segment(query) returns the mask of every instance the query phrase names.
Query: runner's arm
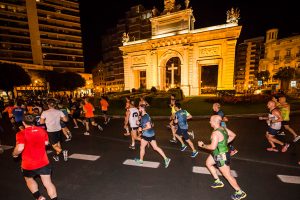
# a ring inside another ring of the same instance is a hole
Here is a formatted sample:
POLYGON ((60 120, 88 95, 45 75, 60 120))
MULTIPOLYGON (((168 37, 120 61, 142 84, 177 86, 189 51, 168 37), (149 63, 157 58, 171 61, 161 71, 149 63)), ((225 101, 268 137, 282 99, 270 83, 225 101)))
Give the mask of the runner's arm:
POLYGON ((19 154, 21 154, 24 149, 24 144, 16 144, 16 146, 13 151, 12 156, 16 158, 17 156, 18 158, 19 154))
POLYGON ((214 150, 216 149, 218 144, 218 140, 217 131, 215 131, 212 133, 211 140, 211 144, 205 145, 202 141, 198 141, 198 146, 204 149, 210 150, 214 150))
POLYGON ((229 143, 235 139, 236 135, 234 132, 226 128, 226 130, 228 134, 229 138, 228 137, 228 142, 226 143, 229 143))

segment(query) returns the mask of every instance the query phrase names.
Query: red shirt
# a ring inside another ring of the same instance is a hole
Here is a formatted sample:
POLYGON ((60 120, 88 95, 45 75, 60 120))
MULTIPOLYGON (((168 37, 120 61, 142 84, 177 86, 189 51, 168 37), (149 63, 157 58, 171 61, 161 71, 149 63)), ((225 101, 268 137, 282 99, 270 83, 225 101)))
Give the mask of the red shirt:
POLYGON ((85 112, 85 116, 86 118, 90 118, 94 117, 94 112, 93 114, 94 109, 93 105, 90 103, 86 103, 83 107, 85 112))
POLYGON ((45 166, 50 163, 49 162, 48 157, 46 151, 45 142, 48 141, 48 136, 46 131, 39 127, 33 126, 25 129, 17 133, 16 138, 17 145, 18 144, 24 144, 24 149, 22 153, 22 162, 21 167, 24 169, 28 170, 32 170, 40 168, 45 166))

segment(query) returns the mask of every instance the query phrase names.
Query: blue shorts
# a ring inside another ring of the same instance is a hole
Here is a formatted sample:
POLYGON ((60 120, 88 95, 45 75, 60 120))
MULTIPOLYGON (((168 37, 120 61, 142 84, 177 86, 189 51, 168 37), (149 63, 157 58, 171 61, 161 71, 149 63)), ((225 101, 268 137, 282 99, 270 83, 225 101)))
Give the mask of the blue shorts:
POLYGON ((269 126, 267 132, 271 135, 276 136, 279 132, 280 130, 273 129, 270 127, 269 126))
POLYGON ((189 140, 190 139, 188 133, 188 129, 182 129, 178 126, 177 132, 176 130, 177 135, 182 136, 185 140, 189 140))

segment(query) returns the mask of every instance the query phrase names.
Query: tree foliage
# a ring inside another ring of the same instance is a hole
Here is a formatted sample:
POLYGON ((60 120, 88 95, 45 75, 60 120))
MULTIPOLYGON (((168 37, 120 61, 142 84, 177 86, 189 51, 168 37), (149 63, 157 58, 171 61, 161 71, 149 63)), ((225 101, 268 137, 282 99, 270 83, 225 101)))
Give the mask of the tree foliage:
POLYGON ((48 83, 49 81, 50 90, 53 91, 73 91, 80 87, 84 87, 86 83, 85 79, 83 78, 78 74, 73 72, 69 72, 61 73, 54 71, 48 71, 45 73, 44 71, 43 75, 45 78, 48 83))
POLYGON ((289 87, 289 82, 294 78, 295 74, 295 68, 289 67, 283 67, 285 68, 280 68, 278 72, 272 77, 281 81, 281 87, 283 90, 287 90, 289 87))
POLYGON ((27 72, 20 66, 15 64, 5 63, 0 63, 0 71, 1 69, 0 78, 0 89, 1 89, 7 92, 9 91, 13 91, 14 87, 31 84, 31 79, 27 72))

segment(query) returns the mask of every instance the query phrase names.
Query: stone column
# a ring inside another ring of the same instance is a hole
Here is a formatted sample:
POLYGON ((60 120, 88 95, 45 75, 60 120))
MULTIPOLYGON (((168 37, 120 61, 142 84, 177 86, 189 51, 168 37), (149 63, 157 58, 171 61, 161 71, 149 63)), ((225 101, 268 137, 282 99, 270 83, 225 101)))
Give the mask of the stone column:
POLYGON ((131 66, 130 57, 128 55, 124 55, 126 56, 123 56, 124 68, 124 85, 125 85, 124 89, 127 90, 132 90, 130 89, 134 88, 134 76, 132 68, 131 70, 131 66))
POLYGON ((190 95, 189 76, 189 54, 188 47, 183 47, 183 59, 181 65, 181 89, 182 89, 185 96, 189 96, 190 95))

